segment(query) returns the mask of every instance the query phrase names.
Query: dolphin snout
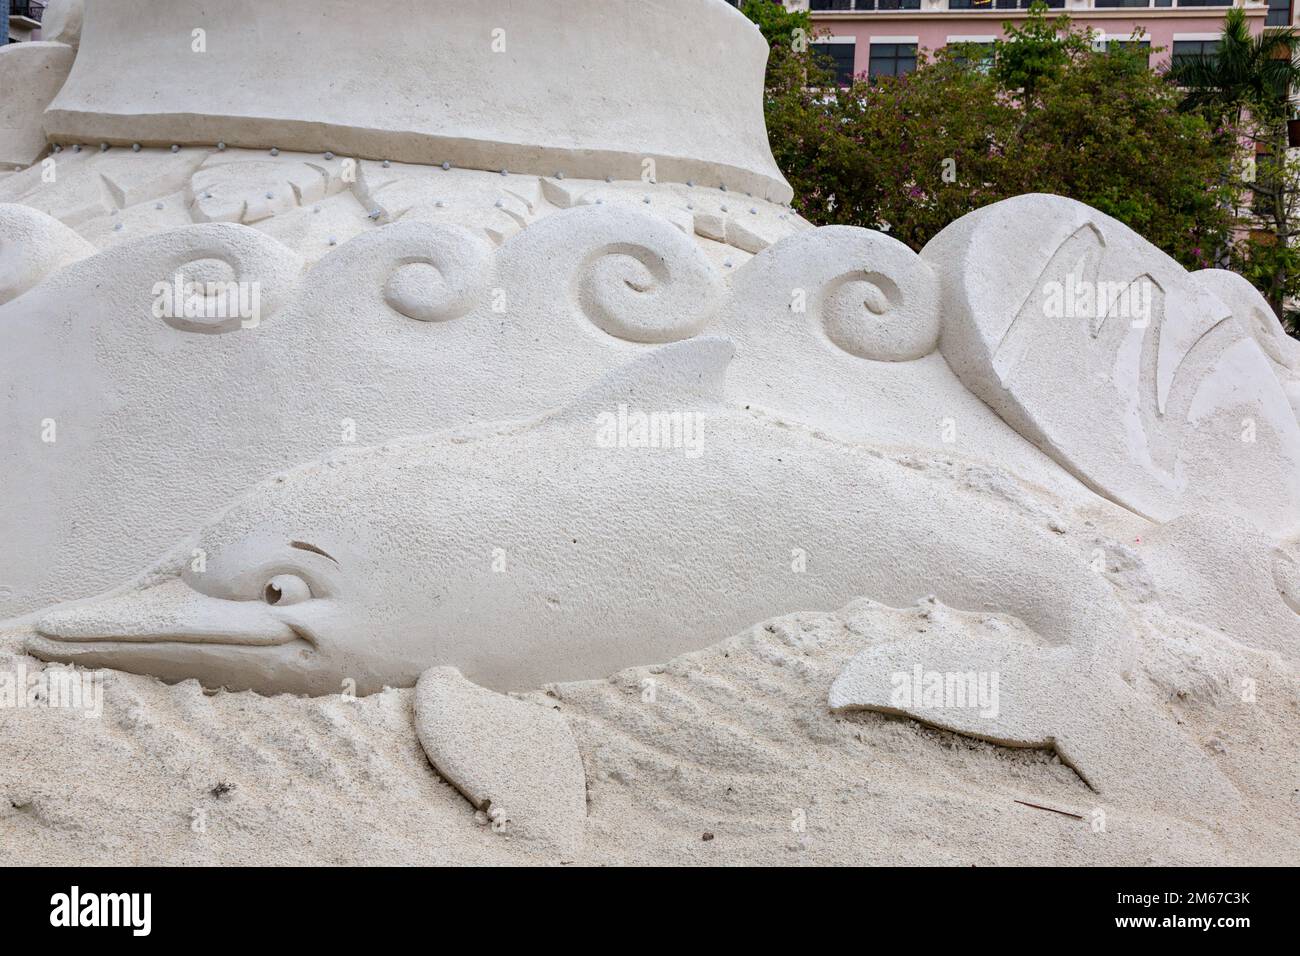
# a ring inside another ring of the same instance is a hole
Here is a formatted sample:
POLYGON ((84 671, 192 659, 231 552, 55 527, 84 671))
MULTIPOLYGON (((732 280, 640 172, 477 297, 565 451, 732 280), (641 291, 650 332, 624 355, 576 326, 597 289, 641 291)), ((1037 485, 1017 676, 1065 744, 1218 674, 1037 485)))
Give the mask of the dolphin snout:
POLYGON ((284 645, 302 636, 278 619, 263 602, 218 599, 195 591, 178 578, 156 586, 52 610, 35 620, 35 632, 43 639, 62 643, 186 643, 255 646, 284 645))

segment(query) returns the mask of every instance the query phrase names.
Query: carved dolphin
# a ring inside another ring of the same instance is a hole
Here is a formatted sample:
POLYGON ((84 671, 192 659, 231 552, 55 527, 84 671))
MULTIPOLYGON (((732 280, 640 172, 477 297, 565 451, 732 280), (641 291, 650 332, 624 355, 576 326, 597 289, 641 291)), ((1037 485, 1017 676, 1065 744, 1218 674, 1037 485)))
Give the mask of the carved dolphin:
POLYGON ((1042 638, 1044 660, 1070 664, 1078 682, 1095 666, 1116 667, 1128 637, 1126 618, 1107 582, 1088 569, 1087 556, 1039 521, 991 502, 934 463, 901 462, 723 402, 723 377, 733 349, 725 339, 698 339, 658 349, 609 374, 569 407, 533 420, 423 436, 292 470, 252 489, 137 582, 98 598, 50 610, 39 617, 28 650, 41 658, 264 692, 325 693, 412 685, 428 668, 453 666, 475 683, 499 691, 537 687, 546 682, 603 677, 627 666, 658 662, 704 647, 776 614, 840 607, 858 595, 901 606, 932 594, 949 607, 1014 613, 1042 638))

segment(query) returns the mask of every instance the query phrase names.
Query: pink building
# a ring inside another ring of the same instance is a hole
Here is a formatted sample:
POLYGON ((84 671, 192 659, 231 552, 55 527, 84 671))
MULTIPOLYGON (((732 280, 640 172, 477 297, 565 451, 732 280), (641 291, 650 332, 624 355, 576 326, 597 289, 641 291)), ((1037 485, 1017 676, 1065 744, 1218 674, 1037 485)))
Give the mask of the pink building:
MULTIPOLYGON (((908 72, 915 67, 919 50, 933 51, 952 43, 988 44, 1003 35, 1002 22, 1025 20, 1030 0, 784 0, 789 9, 809 9, 820 32, 830 33, 816 45, 834 61, 842 81, 852 74, 874 76, 908 72)), ((1099 43, 1127 42, 1136 27, 1143 30, 1142 42, 1161 51, 1151 54, 1151 66, 1159 68, 1173 56, 1214 51, 1226 9, 1233 5, 1233 0, 1046 0, 1053 13, 1067 13, 1077 25, 1093 28, 1099 43)), ((1253 33, 1264 31, 1266 25, 1289 25, 1292 21, 1292 0, 1234 0, 1247 11, 1253 33)))

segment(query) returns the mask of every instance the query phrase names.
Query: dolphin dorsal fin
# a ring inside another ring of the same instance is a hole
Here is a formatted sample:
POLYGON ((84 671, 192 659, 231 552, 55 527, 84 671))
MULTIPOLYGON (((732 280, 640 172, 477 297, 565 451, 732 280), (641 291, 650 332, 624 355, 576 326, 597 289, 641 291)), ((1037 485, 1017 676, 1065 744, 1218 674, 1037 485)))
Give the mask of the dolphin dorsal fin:
POLYGON ((726 370, 735 352, 734 344, 728 339, 719 337, 700 337, 660 347, 606 373, 601 379, 552 417, 552 421, 585 420, 623 404, 641 406, 649 410, 695 409, 722 404, 726 370))

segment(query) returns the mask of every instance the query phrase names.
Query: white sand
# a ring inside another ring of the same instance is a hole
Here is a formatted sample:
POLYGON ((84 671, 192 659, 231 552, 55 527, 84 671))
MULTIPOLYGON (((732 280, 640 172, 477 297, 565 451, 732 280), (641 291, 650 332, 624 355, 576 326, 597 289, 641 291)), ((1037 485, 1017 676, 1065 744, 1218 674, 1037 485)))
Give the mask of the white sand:
MULTIPOLYGON (((101 719, 49 708, 0 710, 0 864, 419 864, 452 863, 1119 864, 1286 864, 1300 853, 1300 794, 1293 773, 1300 730, 1296 669, 1274 656, 1239 648, 1185 621, 1163 621, 1167 638, 1144 646, 1141 692, 1244 793, 1240 813, 1206 815, 1194 792, 1169 795, 1166 808, 1096 794, 1048 751, 1005 749, 874 712, 832 717, 826 706, 827 688, 863 641, 913 634, 933 625, 918 608, 896 611, 863 601, 839 613, 788 616, 665 666, 628 670, 609 679, 549 687, 575 731, 586 770, 590 804, 585 844, 572 860, 560 859, 475 821, 471 805, 433 771, 414 734, 411 690, 394 690, 355 701, 204 692, 194 681, 171 687, 151 678, 108 672, 101 719), (1242 702, 1236 686, 1244 673, 1257 680, 1256 703, 1242 702), (1082 820, 1018 804, 1018 800, 1079 814, 1082 820), (1105 812, 1104 833, 1094 829, 1097 809, 1105 812)), ((0 668, 43 665, 16 652, 13 633, 0 637, 0 668)))

